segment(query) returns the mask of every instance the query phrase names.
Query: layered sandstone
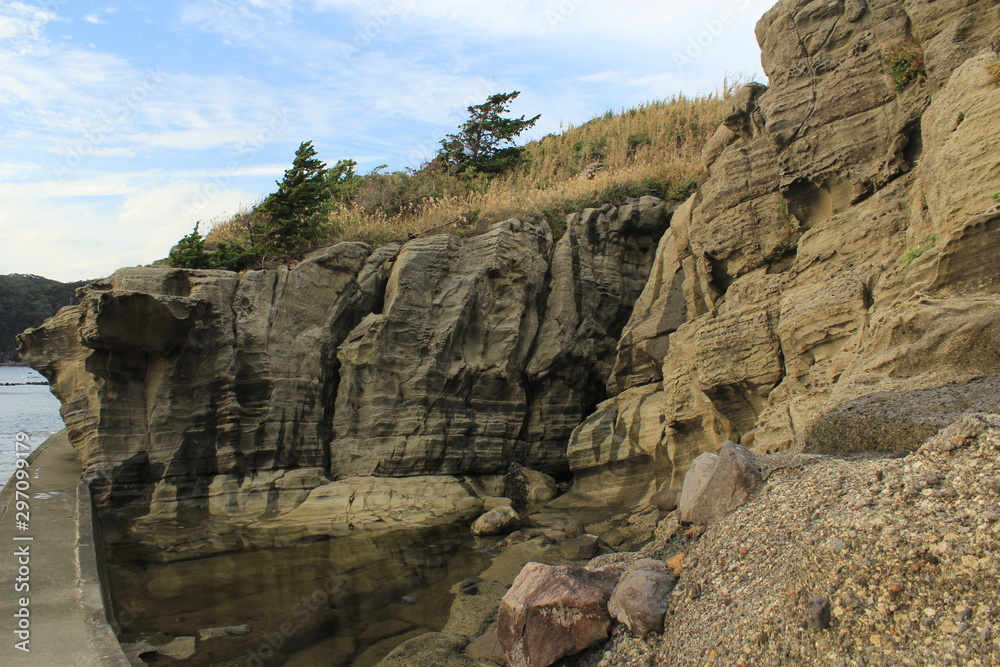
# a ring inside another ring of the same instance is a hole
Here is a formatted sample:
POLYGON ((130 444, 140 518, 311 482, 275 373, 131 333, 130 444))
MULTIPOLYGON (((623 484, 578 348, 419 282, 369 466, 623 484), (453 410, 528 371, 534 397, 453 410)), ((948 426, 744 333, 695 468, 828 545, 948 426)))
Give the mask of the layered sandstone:
POLYGON ((362 243, 344 243, 319 252, 294 267, 242 273, 146 267, 125 269, 80 290, 81 302, 21 337, 25 357, 51 379, 72 439, 104 511, 123 511, 144 521, 205 518, 260 524, 247 535, 269 534, 285 519, 293 534, 338 534, 341 525, 394 525, 393 515, 412 523, 476 510, 475 497, 497 495, 500 478, 513 463, 557 474, 567 471, 566 443, 572 430, 603 397, 619 336, 646 281, 658 240, 667 226, 673 206, 649 197, 569 216, 566 234, 556 242, 548 225, 511 219, 476 237, 441 235, 374 249, 362 243), (375 483, 372 479, 415 477, 423 481, 375 483))
POLYGON ((614 395, 577 429, 568 448, 579 502, 638 502, 665 483, 679 489, 685 470, 700 452, 716 452, 728 438, 760 453, 807 450, 832 453, 910 450, 967 409, 995 411, 1000 402, 1000 284, 990 258, 1000 253, 1000 213, 991 195, 1000 191, 1000 87, 991 83, 985 65, 996 58, 985 47, 1000 24, 995 2, 782 1, 763 17, 756 28, 770 87, 752 84, 730 99, 726 120, 705 151, 705 173, 699 191, 678 210, 660 244, 651 276, 623 333, 608 390, 614 395), (896 48, 921 56, 927 72, 898 87, 885 54, 896 48))

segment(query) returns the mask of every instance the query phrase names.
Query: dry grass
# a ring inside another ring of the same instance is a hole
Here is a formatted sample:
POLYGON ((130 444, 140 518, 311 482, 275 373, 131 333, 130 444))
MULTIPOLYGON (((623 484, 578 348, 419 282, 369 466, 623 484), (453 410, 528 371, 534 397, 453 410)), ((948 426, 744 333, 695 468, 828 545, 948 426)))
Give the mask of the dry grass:
POLYGON ((989 81, 991 85, 1000 85, 1000 59, 996 59, 984 65, 989 77, 989 81))
MULTIPOLYGON (((691 183, 700 175, 702 148, 721 122, 724 101, 741 82, 727 82, 720 92, 702 97, 657 101, 617 113, 609 112, 582 125, 525 145, 524 154, 530 161, 515 172, 490 180, 483 179, 463 180, 425 172, 368 175, 353 203, 328 213, 316 244, 325 245, 347 240, 363 240, 377 245, 431 233, 480 234, 491 223, 515 217, 549 221, 559 234, 567 212, 646 194, 686 198, 691 183), (595 161, 605 166, 591 178, 584 177, 580 171, 595 161)), ((249 209, 214 225, 208 241, 223 241, 238 238, 249 209)))

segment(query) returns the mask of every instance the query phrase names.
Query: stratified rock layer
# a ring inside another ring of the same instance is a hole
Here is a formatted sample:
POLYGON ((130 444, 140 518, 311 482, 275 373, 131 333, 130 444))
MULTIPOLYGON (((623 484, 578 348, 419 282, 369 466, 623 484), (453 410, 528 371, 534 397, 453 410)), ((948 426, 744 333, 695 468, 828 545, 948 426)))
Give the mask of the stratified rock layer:
POLYGON ((1000 212, 992 195, 1000 191, 1000 87, 990 82, 986 65, 996 59, 984 47, 1000 25, 1000 12, 992 0, 936 2, 782 0, 760 20, 756 30, 771 87, 752 84, 731 97, 725 121, 704 152, 705 172, 698 192, 677 211, 659 246, 651 276, 622 335, 606 401, 575 432, 569 445, 576 503, 638 503, 662 485, 679 489, 688 466, 702 452, 715 452, 728 439, 759 453, 808 450, 820 452, 908 451, 967 409, 995 411, 1000 402, 1000 279, 991 259, 1000 253, 1000 212), (913 64, 910 80, 895 80, 886 53, 903 52, 913 64))
POLYGON ((496 495, 495 480, 514 463, 549 472, 567 471, 566 443, 572 430, 604 393, 619 335, 646 280, 658 240, 667 227, 672 207, 648 196, 615 208, 589 209, 569 217, 565 235, 555 243, 548 225, 512 220, 496 224, 487 234, 466 238, 445 234, 372 250, 367 244, 345 243, 320 251, 293 268, 238 273, 149 267, 124 269, 81 290, 81 303, 22 336, 24 356, 51 379, 72 437, 103 510, 123 510, 146 521, 178 517, 248 522, 264 519, 264 533, 285 520, 299 533, 313 535, 345 522, 345 517, 375 516, 357 523, 391 525, 394 505, 413 522, 417 513, 440 521, 443 505, 459 515, 477 509, 473 496, 496 495), (389 484, 385 493, 372 491, 371 477, 429 476, 424 500, 412 497, 413 488, 389 484))

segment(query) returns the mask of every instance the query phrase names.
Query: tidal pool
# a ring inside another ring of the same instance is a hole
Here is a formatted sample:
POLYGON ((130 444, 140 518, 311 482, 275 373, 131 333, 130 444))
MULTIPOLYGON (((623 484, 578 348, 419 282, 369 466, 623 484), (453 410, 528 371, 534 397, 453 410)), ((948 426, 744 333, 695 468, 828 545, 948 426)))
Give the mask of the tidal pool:
MULTIPOLYGON (((306 544, 217 555, 163 564, 122 560, 124 551, 108 550, 106 570, 114 614, 121 627, 122 645, 143 641, 158 646, 178 638, 195 638, 194 654, 179 661, 150 650, 140 651, 142 660, 150 664, 218 665, 363 666, 375 664, 401 642, 419 634, 444 627, 453 597, 450 590, 455 583, 484 571, 490 558, 477 550, 465 524, 352 535, 306 544)), ((193 642, 185 639, 172 645, 184 652, 193 642)))

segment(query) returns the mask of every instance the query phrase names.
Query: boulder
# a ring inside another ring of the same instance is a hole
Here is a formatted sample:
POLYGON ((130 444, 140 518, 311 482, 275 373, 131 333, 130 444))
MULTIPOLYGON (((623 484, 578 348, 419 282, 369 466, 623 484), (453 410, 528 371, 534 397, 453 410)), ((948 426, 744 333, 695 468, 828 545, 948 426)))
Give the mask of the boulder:
POLYGON ((471 531, 474 536, 489 536, 509 533, 520 527, 520 519, 518 515, 510 506, 499 506, 487 512, 481 516, 472 524, 471 531))
POLYGON ((601 573, 580 568, 527 563, 500 602, 497 636, 511 667, 548 667, 565 656, 574 654, 603 642, 608 638, 612 621, 608 613, 607 606, 614 582, 601 573))
POLYGON ((656 570, 639 569, 626 574, 615 588, 609 602, 609 612, 614 619, 622 623, 635 635, 644 636, 652 632, 662 631, 664 618, 670 595, 677 582, 677 577, 660 569, 656 570))
POLYGON ((471 642, 466 649, 466 654, 474 660, 493 662, 502 665, 506 664, 506 660, 503 649, 499 642, 496 631, 492 631, 478 637, 471 642))
POLYGON ((678 508, 681 491, 664 486, 650 497, 648 504, 650 507, 654 507, 660 511, 669 512, 678 508))
POLYGON ((696 495, 700 494, 708 483, 717 466, 718 460, 718 454, 707 452, 699 455, 690 466, 684 478, 681 494, 679 498, 680 521, 689 522, 688 516, 693 502, 696 495))
POLYGON ((571 538, 559 544, 559 550, 561 555, 568 560, 588 560, 596 556, 599 550, 600 540, 596 535, 583 535, 582 536, 571 538))
POLYGON ((510 464, 508 471, 504 478, 504 496, 511 500, 513 507, 518 511, 522 512, 529 507, 543 504, 555 498, 558 493, 557 485, 551 476, 525 467, 515 462, 510 464))
POLYGON ((705 466, 693 467, 685 478, 681 507, 681 521, 705 525, 728 514, 747 502, 764 483, 751 453, 741 446, 727 441, 714 461, 715 465, 706 479, 706 474, 713 459, 705 459, 705 466))

